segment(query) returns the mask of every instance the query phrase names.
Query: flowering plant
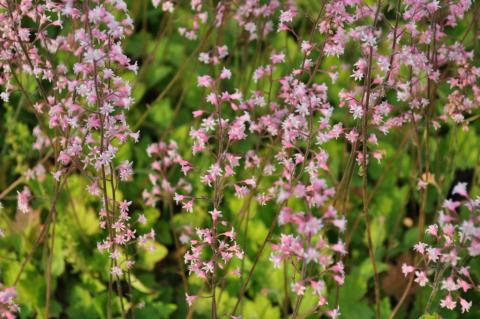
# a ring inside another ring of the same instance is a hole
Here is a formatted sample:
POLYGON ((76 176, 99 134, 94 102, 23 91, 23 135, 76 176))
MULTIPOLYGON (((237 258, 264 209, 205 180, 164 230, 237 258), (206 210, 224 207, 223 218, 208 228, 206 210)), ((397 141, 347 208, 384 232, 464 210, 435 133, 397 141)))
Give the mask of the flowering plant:
POLYGON ((480 313, 473 302, 478 295, 480 240, 478 185, 478 127, 480 94, 477 46, 479 5, 469 0, 315 1, 272 0, 219 1, 123 0, 0 0, 0 117, 0 201, 0 317, 84 318, 416 318, 421 317, 476 318, 480 313))

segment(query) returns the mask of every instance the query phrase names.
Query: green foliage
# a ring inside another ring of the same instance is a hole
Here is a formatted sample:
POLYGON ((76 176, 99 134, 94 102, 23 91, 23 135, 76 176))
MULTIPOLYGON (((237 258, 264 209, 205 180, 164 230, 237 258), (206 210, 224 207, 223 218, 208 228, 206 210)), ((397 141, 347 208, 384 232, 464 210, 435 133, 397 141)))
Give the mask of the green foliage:
MULTIPOLYGON (((369 260, 364 260, 361 264, 353 269, 350 274, 346 277, 344 285, 341 286, 339 296, 339 304, 342 310, 342 317, 350 319, 365 319, 374 317, 374 309, 369 304, 368 299, 365 298, 368 290, 369 290, 369 282, 371 283, 373 275, 373 269, 369 260)), ((379 263, 377 265, 379 272, 386 269, 386 265, 379 263)), ((331 299, 333 302, 333 295, 331 299)))

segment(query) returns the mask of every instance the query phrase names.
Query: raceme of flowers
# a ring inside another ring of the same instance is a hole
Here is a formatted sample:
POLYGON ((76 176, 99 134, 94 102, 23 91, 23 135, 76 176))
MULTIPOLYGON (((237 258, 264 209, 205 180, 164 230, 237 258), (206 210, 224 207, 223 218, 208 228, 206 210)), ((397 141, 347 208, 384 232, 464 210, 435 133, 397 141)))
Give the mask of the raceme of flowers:
POLYGON ((428 242, 419 242, 414 246, 414 250, 420 257, 416 265, 402 264, 402 271, 405 275, 414 274, 416 283, 420 286, 430 285, 434 287, 431 299, 437 293, 441 295, 440 307, 452 310, 459 306, 462 313, 469 311, 472 306, 472 301, 465 299, 464 294, 478 286, 470 272, 470 268, 466 260, 480 256, 480 233, 479 218, 480 198, 473 199, 469 196, 466 183, 459 183, 453 188, 452 195, 456 194, 461 197, 461 201, 446 199, 439 214, 438 222, 427 227, 426 232, 428 242), (460 211, 463 206, 467 213, 460 211))
MULTIPOLYGON (((351 152, 363 178, 372 158, 381 164, 386 154, 381 142, 386 135, 413 126, 439 131, 442 125, 453 124, 466 131, 480 101, 479 68, 475 66, 474 52, 447 34, 465 15, 473 4, 467 0, 445 2, 422 0, 399 1, 393 6, 395 21, 393 25, 385 18, 381 2, 372 5, 360 0, 325 1, 316 17, 311 17, 309 34, 299 33, 295 23, 306 13, 293 1, 220 1, 213 9, 208 2, 192 0, 187 10, 191 20, 178 22, 177 33, 190 41, 199 41, 204 33, 234 24, 249 44, 267 42, 278 33, 289 34, 299 45, 298 59, 292 62, 291 52, 272 47, 249 75, 235 74, 230 47, 220 38, 197 53, 195 62, 212 71, 197 75, 197 88, 203 99, 192 115, 192 125, 189 131, 190 154, 181 154, 177 142, 167 139, 149 145, 146 151, 151 160, 147 187, 143 192, 143 204, 154 206, 164 203, 177 206, 187 214, 207 213, 201 225, 172 230, 188 248, 183 256, 187 275, 199 277, 208 288, 186 293, 186 301, 192 308, 198 298, 211 298, 212 316, 216 318, 217 288, 224 282, 239 276, 244 279, 238 298, 240 303, 260 257, 254 259, 251 268, 237 267, 248 255, 237 237, 248 217, 251 204, 272 223, 257 256, 269 250, 271 267, 291 269, 290 288, 296 297, 293 313, 296 318, 305 292, 310 289, 318 300, 314 312, 333 318, 340 316, 340 308, 327 302, 336 286, 344 283, 347 274, 343 261, 350 254, 344 236, 348 227, 339 187, 331 175, 332 154, 328 151, 328 142, 335 140, 345 144, 351 152), (231 211, 225 198, 227 192, 247 203, 238 211, 231 211), (351 64, 340 62, 351 45, 359 47, 360 53, 351 64), (346 71, 351 80, 334 93, 332 87, 346 71), (240 77, 256 86, 231 88, 235 78, 240 77), (339 61, 327 70, 321 67, 326 58, 339 61), (433 92, 440 86, 448 88, 442 98, 433 92), (440 112, 433 106, 441 98, 443 107, 440 112)), ((28 172, 28 178, 44 179, 46 169, 56 182, 50 215, 58 214, 55 203, 70 176, 80 172, 88 181, 87 191, 101 203, 98 213, 100 225, 107 235, 96 247, 111 259, 110 283, 132 270, 135 263, 129 247, 135 243, 147 249, 153 249, 155 230, 139 235, 134 225, 147 223, 145 215, 133 216, 131 210, 134 200, 115 198, 119 184, 132 180, 135 164, 129 161, 118 162, 118 152, 129 140, 138 141, 141 134, 132 130, 127 122, 129 109, 134 103, 131 84, 121 76, 125 73, 137 73, 138 65, 123 53, 122 41, 133 32, 134 26, 124 0, 57 1, 0 1, 0 85, 5 88, 0 97, 6 104, 16 91, 26 96, 28 107, 38 120, 33 149, 52 153, 53 163, 50 167, 36 166, 28 172), (34 95, 23 87, 19 75, 35 79, 37 90, 34 95)), ((440 308, 468 312, 473 304, 461 295, 476 287, 467 263, 480 255, 479 200, 470 198, 464 184, 458 184, 452 192, 463 197, 462 202, 447 199, 434 224, 426 229, 427 240, 414 246, 419 258, 415 265, 404 264, 401 270, 420 286, 432 285, 434 293, 442 294, 440 308), (466 211, 466 218, 459 212, 462 205, 466 211)), ((34 209, 35 195, 27 185, 17 189, 17 210, 26 215, 34 209)), ((2 316, 9 318, 19 309, 14 303, 15 287, 0 291, 0 309, 2 316)), ((152 4, 166 14, 173 14, 182 4, 171 1, 152 0, 152 4)), ((417 175, 419 192, 425 191, 429 184, 429 168, 417 175)), ((237 319, 238 305, 226 315, 237 319)))
MULTIPOLYGON (((343 138, 356 149, 356 160, 361 167, 367 164, 370 154, 378 161, 382 161, 385 151, 379 148, 379 137, 405 125, 425 121, 437 131, 443 123, 451 120, 469 130, 465 117, 473 112, 478 95, 466 92, 478 92, 478 71, 473 63, 473 54, 457 42, 449 44, 442 29, 454 26, 470 7, 470 1, 464 1, 451 5, 443 21, 432 21, 432 16, 441 8, 437 1, 405 1, 397 21, 403 18, 406 23, 396 25, 386 32, 376 25, 383 20, 382 13, 360 1, 340 1, 324 5, 324 15, 319 17, 312 31, 323 35, 323 42, 315 44, 306 39, 296 38, 301 45, 302 64, 292 67, 291 73, 278 77, 276 66, 286 61, 284 52, 272 52, 269 63, 257 68, 252 76, 255 83, 267 83, 266 90, 251 91, 246 97, 239 89, 230 92, 222 89, 234 75, 225 63, 229 51, 227 45, 218 45, 207 52, 201 52, 198 57, 199 62, 217 66, 218 73, 198 76, 198 87, 206 89, 206 100, 210 106, 193 112, 193 116, 200 125, 190 129, 193 156, 203 153, 214 154, 211 166, 203 168, 196 167, 178 156, 175 142, 170 142, 172 152, 165 150, 164 161, 153 161, 152 171, 162 171, 173 163, 181 166, 184 174, 193 173, 200 174, 202 183, 214 189, 210 195, 201 193, 196 196, 190 184, 181 179, 174 188, 166 178, 166 174, 150 176, 154 188, 145 192, 145 198, 150 201, 160 194, 169 194, 187 213, 195 212, 196 198, 215 198, 215 194, 231 187, 238 198, 254 196, 259 205, 275 204, 280 207, 278 217, 280 225, 293 224, 297 235, 282 233, 272 246, 271 260, 276 268, 286 261, 291 262, 298 269, 300 280, 292 282, 292 289, 296 295, 303 295, 308 285, 319 297, 319 307, 326 304, 324 280, 306 275, 309 262, 321 265, 320 275, 330 273, 339 285, 344 281, 344 268, 342 262, 334 262, 334 254, 347 255, 346 246, 339 237, 338 243, 328 243, 322 235, 323 227, 330 223, 342 233, 347 226, 346 221, 330 204, 336 191, 328 186, 328 182, 320 177, 329 171, 329 155, 323 147, 329 140, 343 138), (331 83, 335 83, 339 70, 318 70, 321 60, 329 56, 339 57, 344 54, 346 45, 353 40, 361 44, 362 55, 353 65, 351 77, 355 84, 341 91, 339 106, 331 106, 328 96, 328 81, 316 83, 311 80, 316 72, 326 72, 331 83), (442 114, 432 114, 430 86, 445 81, 451 90, 442 114), (235 145, 251 138, 267 143, 268 155, 251 150, 243 153, 235 153, 235 145), (346 107, 353 120, 361 121, 366 117, 369 133, 359 131, 360 127, 349 122, 333 122, 333 114, 346 107), (293 213, 286 205, 291 197, 305 201, 307 212, 293 213), (388 92, 395 92, 398 105, 393 105, 383 99, 388 92), (457 71, 443 76, 440 70, 447 65, 457 71), (358 145, 368 143, 368 151, 363 153, 358 145), (270 178, 268 182, 259 183, 259 176, 270 178), (427 45, 433 46, 434 51, 425 49, 427 45), (272 91, 277 82, 279 91, 272 91), (391 49, 380 51, 380 46, 391 49)), ((283 7, 275 1, 268 6, 256 1, 248 1, 243 5, 229 10, 239 26, 249 33, 249 39, 266 38, 277 24, 277 32, 290 32, 297 37, 291 25, 298 13, 293 3, 283 7), (249 17, 268 18, 274 10, 279 11, 279 21, 262 23, 262 31, 249 17)), ((197 229, 198 240, 193 240, 185 262, 198 275, 205 278, 205 273, 214 271, 214 266, 200 259, 201 247, 211 245, 214 237, 209 229, 197 229)), ((219 4, 216 18, 217 26, 221 25, 227 10, 219 4)), ((423 286, 427 280, 423 272, 417 271, 416 282, 423 286)), ((163 2, 163 11, 173 11, 173 3, 163 2)), ((444 305, 452 298, 449 293, 446 300, 442 300, 441 307, 452 309, 452 304, 444 305)), ((471 304, 461 298, 462 311, 468 311, 471 304)), ((335 308, 326 313, 333 317, 339 315, 335 308)), ((187 300, 190 305, 198 297, 187 295, 187 300)), ((427 185, 419 178, 419 189, 427 185)), ((158 149, 157 144, 152 144, 148 150, 158 149)), ((184 28, 179 28, 180 34, 185 34, 184 28)), ((171 149, 161 142, 162 148, 171 149)))
MULTIPOLYGON (((0 60, 1 75, 0 82, 5 88, 1 98, 7 103, 12 92, 23 93, 30 109, 39 121, 33 132, 36 138, 33 148, 42 151, 49 149, 53 150, 54 165, 48 169, 56 182, 55 193, 50 212, 52 216, 56 213, 55 203, 69 176, 76 172, 80 172, 89 179, 88 193, 99 198, 102 204, 99 214, 100 225, 108 234, 104 241, 98 243, 99 251, 108 251, 112 262, 111 272, 114 280, 134 265, 134 261, 123 255, 122 248, 138 240, 139 244, 147 245, 147 239, 154 239, 154 232, 138 236, 131 220, 129 209, 131 202, 117 199, 114 194, 119 182, 127 182, 133 174, 132 163, 124 162, 117 166, 114 161, 119 148, 129 139, 138 140, 140 133, 131 131, 126 120, 126 114, 133 102, 130 83, 121 77, 123 71, 136 71, 138 67, 123 53, 122 40, 132 32, 133 22, 129 16, 126 3, 122 0, 106 1, 45 1, 35 2, 25 0, 18 2, 0 1, 0 41, 2 48, 0 60), (20 75, 27 75, 37 82, 37 94, 30 94, 20 81, 20 75)), ((30 202, 35 197, 27 186, 17 192, 18 210, 26 214, 32 210, 30 202)), ((40 176, 36 171, 30 178, 40 176)), ((8 311, 14 312, 13 305, 8 311)))

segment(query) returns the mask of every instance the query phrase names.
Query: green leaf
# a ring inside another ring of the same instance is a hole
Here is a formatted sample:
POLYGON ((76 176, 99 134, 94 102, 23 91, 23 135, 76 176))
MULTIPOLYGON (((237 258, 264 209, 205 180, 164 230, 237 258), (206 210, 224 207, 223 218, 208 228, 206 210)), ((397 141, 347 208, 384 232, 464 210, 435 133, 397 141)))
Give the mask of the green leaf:
POLYGON ((271 319, 280 318, 280 308, 272 306, 270 302, 267 297, 266 297, 261 294, 257 294, 254 301, 248 301, 244 303, 243 318, 246 319, 257 319, 267 318, 271 319))
POLYGON ((131 273, 130 276, 130 278, 132 286, 133 287, 139 291, 146 294, 151 294, 153 291, 146 286, 145 286, 143 282, 141 281, 131 273))
MULTIPOLYGON (((364 300, 364 297, 367 292, 367 284, 369 280, 373 275, 373 268, 368 258, 360 266, 355 268, 345 279, 345 283, 340 287, 339 302, 342 314, 342 318, 353 319, 368 319, 374 317, 373 307, 369 305, 367 300, 364 300)), ((378 272, 385 270, 387 266, 384 264, 377 263, 378 272)))
POLYGON ((79 285, 75 285, 70 291, 69 297, 68 299, 69 305, 67 308, 67 313, 69 318, 75 319, 94 318, 98 317, 98 314, 94 304, 94 299, 88 290, 83 287, 79 285))
POLYGON ((149 250, 147 251, 146 252, 144 248, 140 248, 141 250, 138 265, 140 268, 148 270, 153 270, 155 264, 167 256, 168 252, 168 249, 164 246, 159 243, 155 242, 153 243, 154 249, 155 250, 151 251, 149 250))
POLYGON ((173 114, 171 107, 170 101, 168 99, 164 99, 152 105, 151 106, 152 109, 149 116, 152 121, 159 127, 164 129, 168 127, 168 126, 171 121, 173 114))
POLYGON ((57 277, 61 275, 64 272, 65 268, 65 264, 62 246, 63 240, 59 235, 55 239, 54 246, 54 250, 53 255, 51 272, 53 276, 57 277))
POLYGON ((432 313, 434 314, 426 314, 422 315, 419 319, 438 319, 442 318, 436 313, 432 313))
POLYGON ((136 318, 148 318, 165 319, 170 318, 170 316, 177 308, 177 306, 173 304, 169 304, 162 302, 157 302, 153 303, 146 303, 145 307, 141 309, 135 309, 135 314, 136 318))

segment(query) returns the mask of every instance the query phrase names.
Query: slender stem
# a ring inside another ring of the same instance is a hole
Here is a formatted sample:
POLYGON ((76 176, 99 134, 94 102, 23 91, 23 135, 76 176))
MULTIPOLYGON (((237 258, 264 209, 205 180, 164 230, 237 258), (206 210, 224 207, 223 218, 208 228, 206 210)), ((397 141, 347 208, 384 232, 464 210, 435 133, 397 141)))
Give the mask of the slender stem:
MULTIPOLYGON (((115 181, 115 172, 112 164, 110 163, 109 165, 111 177, 110 180, 110 184, 112 195, 112 218, 115 218, 116 214, 115 214, 117 202, 116 199, 116 189, 114 181, 115 181)), ((124 304, 123 299, 123 293, 122 288, 120 283, 120 279, 117 275, 116 282, 117 293, 118 295, 120 300, 120 304, 123 318, 126 318, 126 313, 124 304)), ((112 261, 113 265, 111 266, 117 266, 117 261, 112 258, 112 261)), ((112 249, 115 249, 115 245, 114 248, 112 249)), ((130 271, 129 269, 128 272, 130 271)))
MULTIPOLYGON (((297 317, 300 307, 301 303, 303 299, 303 295, 301 294, 302 295, 297 295, 297 297, 295 307, 292 315, 292 319, 298 318, 297 317)), ((301 276, 300 281, 304 281, 306 276, 307 270, 307 261, 305 260, 304 259, 302 265, 301 276)), ((311 240, 311 239, 309 236, 307 247, 310 246, 311 240)))
MULTIPOLYGON (((369 104, 371 89, 371 79, 373 56, 373 46, 369 46, 369 56, 367 73, 364 86, 364 111, 362 125, 362 167, 363 171, 362 178, 362 191, 363 213, 365 220, 369 255, 373 270, 374 276, 375 296, 376 314, 376 318, 379 319, 381 315, 380 308, 380 285, 376 263, 370 224, 368 192, 368 152, 367 145, 369 104)), ((381 1, 378 0, 373 27, 375 29, 377 22, 381 6, 381 1)))
MULTIPOLYGON (((245 281, 241 287, 237 300, 233 309, 230 315, 230 317, 235 315, 240 304, 242 300, 247 287, 252 277, 254 271, 266 246, 267 243, 270 239, 277 224, 277 219, 278 213, 274 217, 274 218, 268 232, 257 253, 253 264, 251 268, 245 281)), ((282 209, 287 202, 284 202, 278 212, 282 209)))
POLYGON ((283 270, 284 292, 283 311, 283 316, 286 317, 287 317, 289 309, 290 303, 289 291, 288 286, 288 264, 286 260, 283 263, 283 270))
POLYGON ((52 220, 51 223, 52 231, 49 250, 49 254, 47 263, 46 282, 46 286, 45 313, 45 318, 49 318, 49 313, 51 294, 51 286, 52 280, 51 276, 52 268, 53 255, 54 255, 55 236, 56 232, 55 233, 56 226, 55 228, 56 222, 56 210, 53 210, 52 220))
MULTIPOLYGON (((199 45, 184 62, 176 73, 158 96, 154 100, 151 104, 153 105, 157 102, 162 100, 163 98, 169 91, 177 81, 178 81, 185 71, 187 66, 188 66, 190 61, 202 50, 211 34, 214 28, 212 26, 207 32, 207 33, 199 45)), ((144 112, 140 118, 133 127, 134 131, 140 127, 152 110, 153 109, 150 105, 144 112)))
POLYGON ((399 301, 396 305, 389 317, 389 319, 394 319, 401 307, 405 301, 411 289, 412 285, 414 281, 414 275, 412 274, 410 274, 409 280, 407 285, 399 301))
POLYGON ((433 288, 426 305, 425 312, 425 313, 429 313, 432 302, 438 291, 440 282, 442 278, 443 274, 447 267, 445 266, 443 266, 439 269, 438 269, 435 275, 434 283, 433 288))
POLYGON ((41 231, 39 236, 34 244, 33 248, 27 256, 23 261, 18 272, 14 282, 13 287, 17 285, 23 272, 25 268, 27 263, 31 260, 36 249, 44 239, 48 231, 49 226, 52 220, 54 212, 56 209, 56 203, 59 197, 62 188, 62 184, 58 181, 56 184, 54 196, 52 202, 48 216, 46 221, 41 231))

